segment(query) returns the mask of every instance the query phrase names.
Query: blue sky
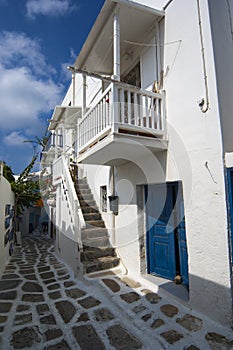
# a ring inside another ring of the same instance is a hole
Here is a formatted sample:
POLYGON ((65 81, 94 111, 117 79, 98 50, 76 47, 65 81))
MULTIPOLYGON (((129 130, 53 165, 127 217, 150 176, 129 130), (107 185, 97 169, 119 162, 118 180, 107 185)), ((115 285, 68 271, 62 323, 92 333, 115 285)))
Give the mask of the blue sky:
POLYGON ((26 140, 33 140, 36 136, 41 137, 44 133, 55 106, 60 104, 65 93, 70 83, 70 73, 66 67, 73 64, 105 0, 0 0, 0 160, 4 160, 16 174, 22 171, 29 163, 33 154, 33 144, 22 142, 26 140))

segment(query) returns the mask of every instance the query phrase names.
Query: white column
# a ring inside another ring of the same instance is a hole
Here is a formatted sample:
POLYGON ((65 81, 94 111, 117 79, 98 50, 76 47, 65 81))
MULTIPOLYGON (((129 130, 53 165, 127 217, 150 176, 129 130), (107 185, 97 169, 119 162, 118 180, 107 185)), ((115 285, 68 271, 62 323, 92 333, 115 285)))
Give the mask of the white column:
POLYGON ((157 81, 159 84, 161 89, 161 55, 160 38, 160 29, 158 21, 156 24, 156 48, 157 64, 157 81))
POLYGON ((120 26, 119 13, 119 9, 118 9, 113 18, 113 79, 120 81, 120 26))
POLYGON ((86 90, 87 84, 86 82, 87 78, 85 74, 83 74, 83 115, 85 115, 86 111, 86 90))
POLYGON ((73 68, 72 73, 72 88, 73 92, 72 90, 73 95, 72 102, 72 106, 75 106, 75 93, 76 95, 75 88, 75 71, 73 68))
POLYGON ((66 152, 66 130, 63 124, 62 129, 62 135, 63 149, 64 155, 66 152))

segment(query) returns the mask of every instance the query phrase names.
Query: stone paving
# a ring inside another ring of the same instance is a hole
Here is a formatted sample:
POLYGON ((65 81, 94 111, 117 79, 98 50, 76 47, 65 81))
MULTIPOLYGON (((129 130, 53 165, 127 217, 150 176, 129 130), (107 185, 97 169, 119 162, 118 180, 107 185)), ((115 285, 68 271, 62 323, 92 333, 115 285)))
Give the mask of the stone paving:
POLYGON ((0 349, 66 350, 71 349, 96 350, 114 349, 121 350, 146 349, 151 350, 167 349, 188 350, 226 350, 233 349, 233 338, 232 331, 201 317, 183 306, 155 293, 127 277, 121 278, 115 275, 104 276, 93 279, 84 278, 80 280, 74 278, 68 267, 55 256, 51 241, 40 238, 24 240, 22 247, 17 247, 0 280, 0 349))

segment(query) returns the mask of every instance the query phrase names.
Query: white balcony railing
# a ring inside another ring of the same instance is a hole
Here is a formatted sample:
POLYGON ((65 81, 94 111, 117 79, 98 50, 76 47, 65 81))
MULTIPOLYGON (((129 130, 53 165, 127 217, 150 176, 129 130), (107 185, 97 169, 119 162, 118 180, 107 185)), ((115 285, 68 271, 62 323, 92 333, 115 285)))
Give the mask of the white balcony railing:
POLYGON ((79 143, 79 153, 84 151, 107 135, 112 132, 127 132, 127 134, 137 134, 153 136, 162 137, 165 132, 164 100, 163 95, 159 93, 155 93, 128 85, 128 84, 112 82, 96 102, 95 106, 90 109, 78 123, 79 129, 79 135, 78 139, 79 143))

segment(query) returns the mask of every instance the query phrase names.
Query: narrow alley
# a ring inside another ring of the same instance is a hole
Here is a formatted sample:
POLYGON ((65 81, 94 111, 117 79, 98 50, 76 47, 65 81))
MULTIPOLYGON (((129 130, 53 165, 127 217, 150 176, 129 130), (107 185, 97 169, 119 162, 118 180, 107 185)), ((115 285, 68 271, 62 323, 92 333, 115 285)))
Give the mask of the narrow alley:
POLYGON ((80 349, 89 350, 117 349, 121 350, 140 349, 156 350, 163 349, 187 349, 191 350, 200 349, 233 349, 232 332, 195 314, 180 304, 169 301, 167 297, 158 295, 139 283, 125 277, 120 279, 117 275, 110 275, 92 279, 85 278, 81 281, 74 278, 68 267, 55 256, 52 241, 48 239, 39 237, 25 238, 21 247, 15 247, 14 253, 6 267, 0 282, 0 314, 1 350, 11 349, 56 350, 80 349))

